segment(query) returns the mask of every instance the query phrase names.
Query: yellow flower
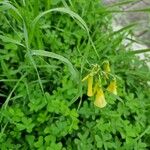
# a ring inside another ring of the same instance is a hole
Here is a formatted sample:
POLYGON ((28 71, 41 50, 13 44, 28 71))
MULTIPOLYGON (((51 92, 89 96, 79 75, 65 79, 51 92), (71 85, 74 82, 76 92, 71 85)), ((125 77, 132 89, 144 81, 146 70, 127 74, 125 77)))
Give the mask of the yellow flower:
POLYGON ((93 96, 93 76, 91 75, 89 75, 88 79, 87 77, 88 87, 87 94, 89 97, 93 96))
POLYGON ((86 80, 87 80, 88 83, 87 94, 89 97, 93 96, 93 75, 91 74, 89 74, 83 78, 82 81, 82 82, 86 80))
POLYGON ((116 80, 113 80, 113 82, 112 80, 107 88, 108 91, 116 95, 117 95, 117 89, 116 80))
POLYGON ((100 108, 102 108, 106 106, 107 102, 106 102, 104 94, 102 89, 99 87, 98 89, 97 87, 96 99, 95 97, 94 105, 100 108))

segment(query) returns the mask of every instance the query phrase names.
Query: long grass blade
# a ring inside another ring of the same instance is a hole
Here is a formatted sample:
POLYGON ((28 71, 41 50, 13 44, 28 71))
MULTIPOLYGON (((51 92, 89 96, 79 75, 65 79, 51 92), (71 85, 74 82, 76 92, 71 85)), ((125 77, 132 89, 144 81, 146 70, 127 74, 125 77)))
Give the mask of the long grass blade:
POLYGON ((0 35, 0 39, 7 43, 11 43, 24 47, 26 47, 18 41, 13 39, 6 36, 0 35))
POLYGON ((115 35, 120 33, 124 31, 127 32, 127 30, 129 30, 133 28, 137 25, 139 24, 137 23, 133 23, 131 24, 126 26, 118 30, 113 32, 112 35, 115 35))
POLYGON ((48 14, 48 13, 55 12, 59 12, 68 14, 72 17, 79 21, 89 35, 89 30, 84 20, 76 13, 72 11, 71 10, 64 7, 59 7, 61 8, 48 9, 50 10, 45 11, 40 14, 33 20, 32 25, 35 26, 40 19, 42 17, 48 14))
POLYGON ((127 1, 122 1, 121 3, 121 1, 113 3, 113 4, 108 6, 108 8, 110 8, 118 6, 123 6, 134 2, 138 0, 125 0, 127 1))
POLYGON ((15 85, 11 92, 9 94, 4 104, 3 103, 3 108, 6 109, 10 100, 13 93, 18 86, 19 84, 23 79, 23 77, 24 79, 27 74, 24 74, 18 81, 15 85))
POLYGON ((78 75, 77 70, 75 70, 71 62, 66 58, 62 56, 55 53, 42 50, 32 50, 31 53, 31 55, 41 56, 53 58, 58 60, 66 64, 67 64, 68 67, 73 77, 76 81, 80 81, 78 79, 78 75))
POLYGON ((33 20, 32 25, 34 27, 32 27, 34 30, 35 26, 40 19, 41 18, 46 15, 52 12, 58 12, 65 13, 69 15, 74 19, 76 19, 79 23, 80 26, 86 31, 89 38, 89 40, 95 52, 99 59, 99 55, 93 42, 89 32, 89 29, 84 20, 76 13, 67 8, 63 7, 58 8, 50 9, 40 14, 33 20))

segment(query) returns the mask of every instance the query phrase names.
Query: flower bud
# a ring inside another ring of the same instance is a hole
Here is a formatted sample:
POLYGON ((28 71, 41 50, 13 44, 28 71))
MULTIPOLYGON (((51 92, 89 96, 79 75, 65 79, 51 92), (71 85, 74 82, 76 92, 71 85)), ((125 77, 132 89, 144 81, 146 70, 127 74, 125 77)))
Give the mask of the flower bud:
POLYGON ((90 75, 87 80, 88 83, 88 87, 87 94, 89 97, 93 96, 93 77, 94 76, 90 75))

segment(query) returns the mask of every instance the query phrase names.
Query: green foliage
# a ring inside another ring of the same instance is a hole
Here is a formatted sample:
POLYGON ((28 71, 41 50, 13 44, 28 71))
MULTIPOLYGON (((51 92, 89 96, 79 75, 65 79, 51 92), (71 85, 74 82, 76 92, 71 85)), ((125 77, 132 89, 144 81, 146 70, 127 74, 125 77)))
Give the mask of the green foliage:
POLYGON ((137 56, 121 43, 130 32, 132 25, 128 26, 117 32, 114 32, 111 27, 111 14, 108 8, 104 7, 99 0, 90 1, 82 0, 80 2, 68 0, 36 0, 21 1, 9 0, 11 1, 0 0, 0 10, 1 16, 0 25, 1 29, 0 34, 0 123, 1 130, 0 135, 0 150, 14 149, 19 150, 33 149, 46 150, 88 150, 98 149, 111 150, 144 150, 150 148, 150 123, 149 119, 150 113, 149 105, 150 107, 149 87, 148 83, 150 75, 149 69, 146 64, 145 60, 139 60, 137 56), (112 73, 117 75, 118 96, 116 96, 108 92, 104 89, 107 103, 106 107, 102 109, 96 107, 93 103, 94 97, 90 98, 86 96, 87 85, 80 80, 89 72, 93 64, 97 64, 102 67, 102 62, 107 59, 111 63, 112 73))

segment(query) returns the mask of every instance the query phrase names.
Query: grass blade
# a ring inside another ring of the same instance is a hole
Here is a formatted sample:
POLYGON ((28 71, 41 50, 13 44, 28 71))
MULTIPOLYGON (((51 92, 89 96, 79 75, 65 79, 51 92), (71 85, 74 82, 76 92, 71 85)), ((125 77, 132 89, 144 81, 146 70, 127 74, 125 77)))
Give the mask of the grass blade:
POLYGON ((113 4, 107 7, 110 8, 118 6, 122 6, 135 2, 135 0, 125 0, 127 1, 120 2, 116 2, 113 4))
POLYGON ((113 32, 112 35, 115 35, 123 32, 123 31, 127 32, 127 31, 132 29, 133 28, 137 25, 139 24, 137 23, 133 23, 131 24, 126 26, 118 30, 113 32))
POLYGON ((25 46, 18 41, 8 37, 1 35, 0 34, 0 39, 4 41, 4 42, 16 44, 20 46, 25 47, 25 46))
POLYGON ((68 67, 73 77, 76 81, 80 81, 78 79, 78 74, 76 70, 74 68, 71 62, 66 58, 62 56, 55 53, 42 50, 32 50, 31 53, 31 55, 41 56, 53 58, 58 60, 66 64, 67 64, 68 67))
POLYGON ((35 26, 40 19, 42 17, 52 12, 58 12, 65 13, 71 16, 72 18, 78 20, 76 21, 80 23, 79 24, 86 32, 89 38, 89 40, 98 58, 99 58, 99 55, 93 42, 89 32, 89 29, 84 20, 76 13, 67 8, 63 7, 58 8, 50 9, 40 14, 33 20, 32 25, 33 26, 32 29, 36 28, 35 27, 35 26))
POLYGON ((18 81, 15 85, 11 92, 9 94, 4 104, 3 103, 3 108, 6 109, 10 100, 13 93, 18 86, 19 84, 23 79, 24 78, 25 78, 27 74, 24 74, 18 81))
POLYGON ((84 20, 76 13, 72 11, 71 10, 64 7, 59 7, 61 8, 48 9, 50 10, 45 11, 37 16, 33 21, 32 24, 34 27, 40 19, 42 17, 48 14, 48 13, 55 12, 59 12, 68 14, 72 17, 79 21, 89 35, 89 30, 84 20))

